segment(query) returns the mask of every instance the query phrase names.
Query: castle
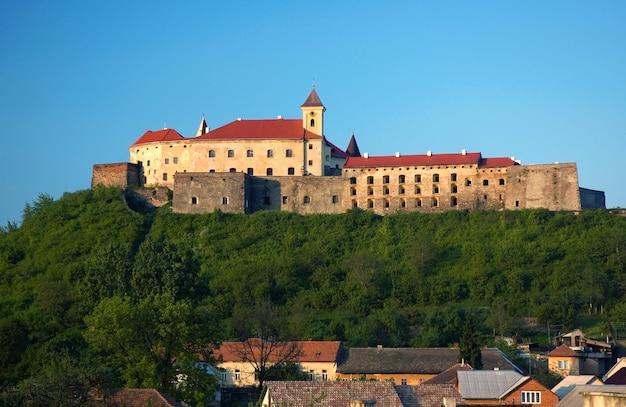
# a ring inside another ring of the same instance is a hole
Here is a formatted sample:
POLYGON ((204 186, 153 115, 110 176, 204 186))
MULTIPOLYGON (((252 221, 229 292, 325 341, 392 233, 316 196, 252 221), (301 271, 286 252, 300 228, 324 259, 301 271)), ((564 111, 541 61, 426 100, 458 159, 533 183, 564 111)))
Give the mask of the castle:
POLYGON ((384 214, 402 211, 439 212, 450 210, 460 210, 541 208, 576 211, 588 208, 605 208, 604 192, 579 187, 576 163, 523 165, 511 158, 485 158, 478 152, 461 151, 457 153, 408 155, 374 156, 360 152, 353 134, 345 151, 326 139, 324 128, 325 108, 314 87, 301 107, 302 119, 236 120, 211 131, 203 117, 195 137, 184 137, 173 129, 146 132, 129 147, 130 163, 98 164, 93 166, 92 187, 99 184, 126 187, 135 186, 157 190, 167 188, 173 192, 172 211, 180 213, 201 213, 219 210, 229 213, 252 213, 262 210, 284 210, 302 214, 323 213, 342 213, 351 208, 360 208, 384 214))

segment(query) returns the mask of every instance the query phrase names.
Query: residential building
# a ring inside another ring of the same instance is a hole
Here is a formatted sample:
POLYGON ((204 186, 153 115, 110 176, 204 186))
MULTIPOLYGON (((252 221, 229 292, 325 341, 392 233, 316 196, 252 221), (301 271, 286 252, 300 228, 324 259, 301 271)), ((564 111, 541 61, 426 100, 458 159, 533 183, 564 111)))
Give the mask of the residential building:
POLYGON ((608 341, 602 341, 586 338, 584 333, 578 329, 571 332, 558 336, 556 339, 560 345, 548 354, 548 368, 552 371, 562 376, 573 375, 593 375, 601 377, 615 364, 616 359, 613 353, 613 344, 608 341))

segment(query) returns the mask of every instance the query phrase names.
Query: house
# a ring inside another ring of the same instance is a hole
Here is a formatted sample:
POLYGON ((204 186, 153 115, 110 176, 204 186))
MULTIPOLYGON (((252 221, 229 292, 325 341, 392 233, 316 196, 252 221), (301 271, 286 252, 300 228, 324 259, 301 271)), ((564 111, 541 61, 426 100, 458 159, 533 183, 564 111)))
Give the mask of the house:
POLYGON ((393 384, 387 381, 354 381, 332 382, 298 382, 274 381, 265 383, 261 396, 261 407, 286 406, 305 406, 314 405, 318 407, 405 407, 402 402, 393 384))
POLYGON ((524 376, 513 370, 504 371, 484 370, 461 370, 457 371, 458 379, 458 388, 461 396, 467 405, 484 405, 495 404, 524 405, 528 404, 552 407, 559 402, 558 396, 534 379, 528 376, 524 376))
POLYGON ((586 385, 600 385, 605 384, 599 378, 593 375, 568 375, 550 390, 562 399, 573 389, 577 386, 586 385))
POLYGON ((560 345, 548 354, 548 369, 562 376, 573 375, 595 375, 601 377, 615 364, 615 358, 613 354, 613 344, 608 341, 600 341, 587 338, 581 330, 578 329, 556 337, 556 340, 560 345))
POLYGON ((573 388, 557 405, 557 407, 582 407, 611 406, 620 407, 626 405, 626 385, 581 385, 573 388))
POLYGON ((148 406, 159 407, 183 407, 183 404, 177 402, 155 389, 141 388, 137 388, 133 389, 122 389, 117 391, 101 400, 94 402, 90 405, 98 406, 117 407, 144 407, 148 406))
POLYGON ((308 341, 276 342, 262 341, 257 338, 252 338, 244 342, 224 342, 214 353, 215 358, 219 360, 218 367, 221 372, 221 381, 223 386, 249 386, 258 385, 257 370, 261 364, 269 365, 286 361, 295 362, 306 375, 309 381, 323 381, 334 380, 338 362, 343 348, 341 341, 308 341))
MULTIPOLYGON (((384 348, 380 346, 376 348, 350 348, 345 350, 345 355, 337 369, 337 378, 343 380, 391 380, 397 384, 410 385, 417 385, 438 375, 458 363, 459 348, 384 348)), ((521 369, 512 362, 499 349, 481 349, 484 370, 511 370, 521 373, 521 369)))

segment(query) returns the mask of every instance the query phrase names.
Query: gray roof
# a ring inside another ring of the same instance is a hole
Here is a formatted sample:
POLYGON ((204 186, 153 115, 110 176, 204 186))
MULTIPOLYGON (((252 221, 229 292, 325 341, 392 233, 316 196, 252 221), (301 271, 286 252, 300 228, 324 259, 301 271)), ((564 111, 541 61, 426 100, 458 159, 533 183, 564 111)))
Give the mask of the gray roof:
POLYGON ((460 395, 455 385, 449 384, 422 384, 418 385, 396 385, 395 388, 404 406, 405 407, 440 407, 445 404, 444 399, 454 400, 454 404, 458 406, 466 404, 460 395))
MULTIPOLYGON (((403 373, 422 374, 438 374, 457 364, 459 348, 350 348, 345 350, 345 354, 336 371, 345 374, 399 374, 403 373)), ((481 350, 484 370, 513 370, 522 373, 521 369, 514 364, 500 351, 494 348, 486 348, 481 350)))
POLYGON ((573 388, 557 405, 557 407, 578 407, 583 406, 583 397, 582 393, 592 392, 603 393, 622 394, 626 394, 626 385, 580 385, 573 388))
POLYGON ((585 385, 598 384, 603 384, 600 379, 593 375, 568 375, 561 381, 550 390, 556 394, 561 399, 565 397, 571 390, 577 386, 585 385))
POLYGON ((499 399, 505 396, 509 391, 528 379, 515 371, 495 371, 475 370, 465 371, 459 370, 457 372, 460 392, 463 399, 499 399))

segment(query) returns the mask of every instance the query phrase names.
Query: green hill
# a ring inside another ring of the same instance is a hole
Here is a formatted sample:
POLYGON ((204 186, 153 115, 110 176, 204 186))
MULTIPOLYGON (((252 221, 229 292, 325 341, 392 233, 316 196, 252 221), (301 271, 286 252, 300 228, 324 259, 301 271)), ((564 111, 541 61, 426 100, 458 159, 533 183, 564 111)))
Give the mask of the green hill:
POLYGON ((187 342, 172 350, 181 361, 189 343, 233 339, 250 333, 252 322, 270 306, 277 335, 289 339, 345 340, 348 346, 445 346, 458 341, 465 313, 475 313, 484 333, 510 334, 519 330, 522 317, 536 317, 541 324, 560 323, 572 328, 578 315, 594 315, 622 323, 626 318, 626 218, 604 210, 589 210, 579 214, 533 210, 469 213, 454 211, 438 214, 400 213, 382 217, 358 209, 339 215, 299 215, 277 212, 262 212, 250 215, 215 213, 199 215, 172 214, 167 206, 150 215, 130 211, 116 187, 68 193, 56 201, 45 195, 25 208, 22 226, 8 225, 0 230, 0 377, 4 393, 16 386, 23 394, 44 372, 79 371, 87 377, 80 379, 92 386, 95 379, 118 385, 151 385, 162 388, 169 386, 165 371, 172 368, 162 353, 172 342, 187 342), (150 332, 138 346, 129 335, 118 346, 160 349, 149 357, 126 350, 126 360, 102 344, 123 338, 125 322, 133 332, 150 332), (170 343, 163 344, 168 331, 170 343))

